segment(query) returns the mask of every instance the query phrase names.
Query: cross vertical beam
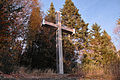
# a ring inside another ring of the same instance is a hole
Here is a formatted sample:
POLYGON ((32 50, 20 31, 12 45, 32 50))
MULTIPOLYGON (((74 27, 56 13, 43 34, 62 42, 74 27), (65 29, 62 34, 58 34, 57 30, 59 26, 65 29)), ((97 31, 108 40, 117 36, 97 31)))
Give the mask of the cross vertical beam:
POLYGON ((59 54, 58 56, 59 51, 58 38, 58 28, 56 31, 56 70, 58 74, 59 72, 59 60, 58 62, 59 58, 59 54))
POLYGON ((59 66, 59 74, 64 74, 63 67, 63 55, 62 42, 62 30, 61 23, 60 14, 61 16, 60 12, 57 12, 57 22, 58 26, 57 35, 59 35, 55 37, 57 37, 57 42, 56 40, 57 44, 57 48, 56 46, 57 50, 56 48, 57 52, 56 50, 56 57, 59 53, 59 63, 58 61, 59 65, 58 68, 59 66))

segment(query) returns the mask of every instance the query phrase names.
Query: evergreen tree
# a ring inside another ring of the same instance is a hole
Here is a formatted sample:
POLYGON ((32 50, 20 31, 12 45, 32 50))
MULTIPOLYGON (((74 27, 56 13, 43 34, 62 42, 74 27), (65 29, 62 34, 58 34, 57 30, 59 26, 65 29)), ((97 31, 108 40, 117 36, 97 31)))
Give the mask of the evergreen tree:
MULTIPOLYGON (((56 29, 52 27, 45 27, 44 25, 43 32, 44 36, 46 36, 45 39, 49 41, 44 43, 47 44, 47 49, 45 50, 49 51, 45 54, 48 55, 44 57, 46 57, 45 61, 46 59, 46 67, 44 68, 49 68, 55 70, 56 70, 56 29)), ((47 15, 45 16, 45 20, 49 22, 56 23, 55 16, 56 18, 55 14, 55 10, 53 2, 51 2, 49 10, 47 11, 47 15)))
MULTIPOLYGON (((29 28, 28 35, 28 45, 26 49, 26 51, 23 56, 21 60, 22 60, 21 62, 22 64, 27 66, 30 65, 32 69, 36 68, 38 69, 42 69, 42 70, 50 68, 50 69, 54 69, 55 71, 56 63, 56 57, 55 59, 56 55, 56 51, 55 38, 56 40, 55 29, 53 28, 51 28, 44 26, 41 27, 41 21, 42 19, 40 9, 39 7, 36 7, 32 9, 36 9, 32 11, 29 23, 29 25, 28 30, 29 28)), ((51 22, 54 20, 55 20, 55 18, 53 19, 54 18, 50 16, 54 14, 50 13, 48 13, 50 14, 46 16, 46 19, 50 18, 49 19, 49 22, 51 22), (50 20, 53 20, 51 21, 50 20)))
POLYGON ((102 32, 101 31, 100 25, 99 27, 96 23, 94 24, 93 24, 91 32, 89 45, 90 45, 88 51, 84 51, 82 62, 83 68, 84 69, 89 70, 87 69, 92 70, 94 71, 96 67, 97 71, 98 69, 100 70, 104 70, 104 72, 108 72, 110 70, 111 64, 115 62, 116 60, 115 56, 116 57, 117 57, 116 53, 114 52, 116 52, 116 48, 115 47, 111 41, 111 37, 109 36, 105 30, 102 32))
POLYGON ((28 38, 28 44, 32 44, 33 40, 34 42, 35 40, 36 33, 37 35, 40 31, 41 27, 42 16, 41 15, 40 8, 38 7, 34 7, 32 10, 32 11, 29 22, 28 30, 28 34, 26 35, 28 35, 27 40, 28 38))
POLYGON ((33 0, 32 3, 32 7, 33 5, 32 10, 28 24, 27 28, 26 37, 26 43, 27 43, 25 47, 26 47, 24 52, 22 56, 21 57, 21 65, 30 66, 28 65, 32 66, 34 58, 33 60, 33 57, 36 53, 36 47, 37 47, 36 43, 36 39, 37 35, 41 32, 41 28, 42 16, 42 11, 41 13, 40 8, 37 0, 33 0))
POLYGON ((62 14, 61 12, 62 16, 62 25, 64 25, 70 28, 75 28, 77 18, 81 16, 80 15, 78 12, 80 10, 77 9, 72 1, 73 0, 66 0, 64 6, 63 4, 63 9, 61 9, 62 14))
MULTIPOLYGON (((86 48, 88 45, 88 24, 85 24, 84 20, 82 19, 80 14, 78 12, 79 10, 77 9, 72 1, 73 0, 66 0, 63 9, 61 9, 62 15, 62 25, 64 25, 68 27, 73 29, 74 27, 75 31, 75 35, 71 36, 70 38, 65 36, 69 35, 65 33, 63 35, 63 40, 64 44, 63 42, 64 46, 63 44, 64 49, 63 47, 64 54, 64 58, 66 61, 66 55, 72 56, 72 60, 73 58, 72 62, 69 58, 69 60, 74 67, 75 67, 76 63, 74 62, 79 58, 75 57, 78 56, 79 53, 81 53, 81 50, 86 48), (78 53, 73 52, 75 51, 78 53), (72 52, 70 51, 73 50, 72 52), (68 44, 65 44, 66 43, 68 44)), ((66 63, 65 63, 65 64, 69 65, 66 63)))
POLYGON ((47 16, 45 18, 46 21, 54 23, 56 22, 55 17, 55 9, 53 3, 52 1, 49 9, 47 13, 47 16))
MULTIPOLYGON (((64 64, 65 68, 64 66, 65 72, 71 73, 70 72, 74 71, 74 70, 76 67, 77 54, 75 54, 74 49, 75 51, 75 46, 73 40, 74 36, 68 37, 68 34, 67 33, 63 33, 63 46, 64 60, 64 64), (67 66, 67 70, 66 68, 67 66)), ((72 28, 78 29, 76 25, 77 25, 77 21, 75 21, 79 19, 78 18, 81 20, 80 14, 77 12, 80 10, 77 9, 72 1, 73 0, 66 0, 64 6, 63 4, 63 9, 61 9, 62 19, 62 25, 69 27, 67 28, 71 28, 74 29, 72 28)))
POLYGON ((18 66, 19 58, 19 56, 22 51, 21 41, 17 39, 20 38, 22 35, 23 27, 24 23, 22 23, 27 21, 25 21, 26 17, 25 15, 27 11, 26 12, 22 11, 26 8, 25 3, 26 5, 25 1, 16 0, 18 1, 13 0, 9 1, 10 0, 0 0, 0 10, 1 8, 0 13, 0 70, 4 72, 5 73, 9 73, 13 71, 14 70, 14 66, 18 66), (23 20, 18 20, 21 19, 23 20))
MULTIPOLYGON (((75 55, 74 51, 75 47, 74 48, 73 41, 72 43, 69 37, 64 37, 68 35, 67 33, 63 33, 63 48, 64 62, 64 71, 65 73, 69 73, 73 71, 71 70, 74 69, 76 65, 75 61, 76 59, 75 60, 75 55)), ((64 6, 63 4, 63 9, 61 9, 62 14, 61 12, 62 16, 62 22, 61 20, 62 24, 63 25, 64 25, 70 28, 74 28, 75 26, 75 19, 78 15, 79 17, 78 10, 74 5, 74 3, 70 0, 66 0, 64 6), (75 14, 76 12, 76 16, 75 14)))
POLYGON ((107 65, 111 64, 115 59, 116 61, 115 57, 117 56, 115 52, 116 52, 116 48, 115 47, 111 41, 111 37, 108 35, 106 31, 103 31, 102 39, 101 40, 102 44, 100 50, 102 54, 103 58, 103 62, 105 62, 102 64, 107 65))
POLYGON ((100 54, 99 49, 101 46, 101 31, 100 33, 101 30, 100 25, 99 27, 96 23, 92 25, 92 29, 90 35, 90 40, 89 45, 90 43, 89 49, 92 53, 87 52, 87 54, 83 54, 83 58, 84 57, 82 61, 83 64, 86 64, 91 63, 96 64, 100 64, 102 59, 101 52, 100 54), (88 61, 90 62, 85 63, 83 63, 87 61, 88 61), (91 60, 92 56, 94 61, 92 61, 92 58, 91 60), (97 46, 96 47, 96 45, 97 45, 97 46), (87 59, 88 59, 89 60, 87 60, 87 59), (93 63, 93 62, 94 62, 95 63, 93 63))
MULTIPOLYGON (((42 69, 51 69, 56 70, 56 61, 55 63, 56 59, 56 34, 55 36, 56 32, 56 29, 55 28, 43 26, 41 33, 40 32, 38 38, 36 38, 37 42, 35 43, 39 46, 37 54, 38 54, 40 59, 38 60, 40 61, 39 64, 40 62, 39 67, 42 69)), ((50 8, 48 11, 47 16, 46 14, 45 19, 49 22, 55 23, 56 22, 55 19, 55 9, 53 3, 51 3, 50 8)))
POLYGON ((116 49, 112 42, 111 43, 111 38, 107 33, 105 30, 102 32, 101 31, 100 25, 99 27, 96 23, 94 24, 93 24, 91 32, 90 47, 90 48, 93 52, 94 58, 93 60, 95 60, 95 64, 100 64, 105 65, 103 64, 109 62, 107 61, 111 62, 109 61, 111 60, 105 61, 109 55, 110 56, 111 54, 111 59, 113 54, 114 56, 114 51, 115 53, 116 49), (105 56, 106 54, 107 56, 106 58, 105 56))
POLYGON ((114 54, 116 50, 116 49, 112 42, 111 43, 111 38, 107 33, 106 31, 100 32, 101 31, 100 26, 99 27, 96 23, 92 28, 93 29, 92 32, 92 37, 94 38, 92 38, 90 43, 92 47, 92 49, 96 54, 98 58, 96 58, 100 60, 97 60, 101 63, 99 64, 105 65, 103 64, 107 65, 106 64, 111 62, 113 60, 110 60, 111 59, 116 55, 114 54), (111 56, 111 58, 110 58, 107 56, 111 56), (109 58, 109 60, 107 60, 107 58, 109 58), (97 45, 99 46, 96 46, 97 45))
POLYGON ((88 45, 88 39, 89 35, 88 28, 88 22, 86 25, 83 19, 79 18, 77 20, 77 24, 75 28, 76 32, 74 37, 77 41, 76 40, 75 44, 77 47, 77 49, 75 50, 79 51, 79 53, 83 50, 87 49, 88 45))

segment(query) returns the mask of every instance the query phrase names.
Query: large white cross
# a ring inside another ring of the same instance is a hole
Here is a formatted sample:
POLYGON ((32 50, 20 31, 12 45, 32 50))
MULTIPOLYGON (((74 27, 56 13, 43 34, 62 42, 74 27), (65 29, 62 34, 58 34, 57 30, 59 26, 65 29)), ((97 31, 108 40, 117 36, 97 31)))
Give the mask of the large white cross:
POLYGON ((65 26, 61 26, 61 18, 60 20, 61 16, 60 18, 61 14, 58 10, 57 12, 56 19, 56 23, 58 24, 50 23, 52 22, 48 22, 44 20, 43 21, 43 25, 46 25, 57 28, 56 33, 56 62, 57 70, 59 73, 60 74, 64 74, 63 63, 63 55, 62 42, 62 31, 65 31, 71 33, 69 34, 73 33, 74 34, 75 33, 75 29, 71 29, 65 26))

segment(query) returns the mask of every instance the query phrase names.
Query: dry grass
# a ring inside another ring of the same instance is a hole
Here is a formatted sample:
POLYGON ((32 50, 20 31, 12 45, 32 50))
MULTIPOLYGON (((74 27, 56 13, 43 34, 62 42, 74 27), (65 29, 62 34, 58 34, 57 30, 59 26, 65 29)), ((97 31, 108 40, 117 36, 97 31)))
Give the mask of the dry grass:
POLYGON ((20 67, 14 72, 10 75, 6 75, 6 77, 9 76, 15 78, 66 78, 64 77, 69 78, 80 78, 80 80, 84 77, 84 78, 83 80, 89 79, 91 80, 95 79, 96 80, 120 80, 120 63, 119 61, 117 62, 111 63, 111 64, 105 67, 98 66, 91 64, 88 65, 88 64, 83 67, 84 68, 80 67, 81 68, 77 70, 79 71, 74 74, 66 74, 62 75, 56 74, 56 72, 54 70, 50 69, 43 70, 37 69, 31 70, 27 68, 23 67, 20 67))
POLYGON ((104 70, 99 66, 94 65, 90 64, 92 65, 85 65, 83 69, 82 70, 82 71, 85 75, 86 77, 91 76, 98 75, 102 76, 100 75, 104 75, 104 70))
POLYGON ((47 80, 52 79, 59 80, 57 79, 62 80, 64 79, 65 80, 70 80, 71 79, 72 80, 72 79, 73 77, 74 79, 73 80, 76 80, 75 79, 74 77, 74 76, 67 74, 62 74, 64 75, 58 74, 57 75, 55 71, 51 69, 41 70, 36 69, 32 70, 30 70, 24 67, 21 67, 19 68, 14 72, 9 75, 4 74, 2 75, 0 75, 0 78, 2 76, 4 80, 4 78, 10 79, 8 78, 19 79, 25 79, 23 80, 28 79, 49 79, 47 80))
POLYGON ((85 78, 93 79, 104 80, 120 80, 120 64, 116 63, 115 63, 111 65, 107 65, 106 67, 102 67, 94 65, 90 64, 92 65, 85 65, 83 69, 82 70, 83 75, 84 73, 85 78))
MULTIPOLYGON (((18 68, 15 72, 14 71, 11 75, 17 75, 17 77, 26 78, 39 78, 37 77, 42 78, 46 77, 44 78, 49 77, 50 77, 54 75, 56 75, 55 71, 51 69, 42 70, 38 69, 31 70, 27 68, 23 67, 18 68)), ((16 76, 12 76, 14 77, 16 76)))
POLYGON ((105 80, 120 80, 120 57, 116 57, 116 59, 112 60, 111 63, 107 64, 107 63, 101 66, 102 65, 97 65, 90 63, 92 64, 87 64, 83 66, 82 64, 80 67, 80 68, 77 73, 79 74, 83 74, 85 77, 86 78, 90 79, 105 80))

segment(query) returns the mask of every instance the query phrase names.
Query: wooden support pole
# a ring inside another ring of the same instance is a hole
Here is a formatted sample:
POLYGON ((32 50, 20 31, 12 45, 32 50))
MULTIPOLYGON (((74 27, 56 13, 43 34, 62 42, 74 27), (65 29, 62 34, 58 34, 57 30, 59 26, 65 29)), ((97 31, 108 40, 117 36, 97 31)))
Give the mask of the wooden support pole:
POLYGON ((57 17, 58 31, 58 46, 59 50, 58 48, 59 52, 58 50, 59 56, 59 74, 64 74, 63 67, 63 56, 62 43, 62 30, 61 23, 60 14, 61 16, 60 12, 57 12, 57 17))
POLYGON ((58 74, 59 72, 59 55, 58 52, 59 54, 59 50, 58 39, 58 28, 56 31, 56 70, 58 74))

